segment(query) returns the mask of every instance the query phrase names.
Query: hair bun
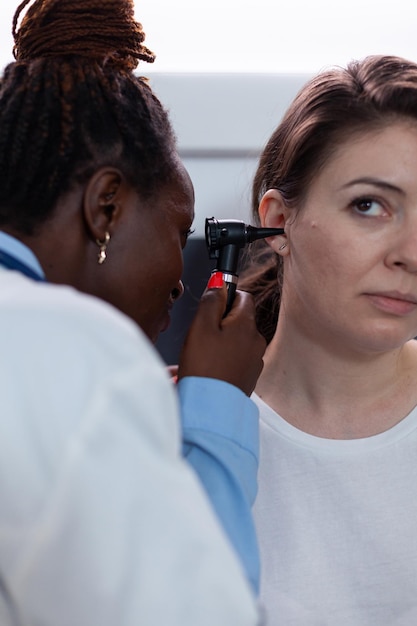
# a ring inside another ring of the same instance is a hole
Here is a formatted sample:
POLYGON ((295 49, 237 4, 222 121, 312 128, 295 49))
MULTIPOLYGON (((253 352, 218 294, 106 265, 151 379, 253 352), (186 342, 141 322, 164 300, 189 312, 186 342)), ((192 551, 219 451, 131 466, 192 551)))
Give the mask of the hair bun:
POLYGON ((141 60, 153 63, 155 56, 143 43, 145 36, 141 24, 134 20, 133 0, 35 0, 28 9, 17 29, 17 23, 22 10, 34 0, 23 0, 16 10, 13 21, 14 55, 17 60, 31 60, 42 57, 77 56, 110 63, 126 70, 133 70, 141 60))

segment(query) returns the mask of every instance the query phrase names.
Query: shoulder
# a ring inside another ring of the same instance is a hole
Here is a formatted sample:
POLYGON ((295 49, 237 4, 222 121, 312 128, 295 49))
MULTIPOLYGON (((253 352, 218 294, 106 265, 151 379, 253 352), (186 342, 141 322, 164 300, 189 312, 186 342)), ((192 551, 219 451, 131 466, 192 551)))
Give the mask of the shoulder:
POLYGON ((0 301, 0 343, 4 357, 0 364, 1 388, 8 386, 7 396, 18 395, 20 386, 25 385, 26 401, 33 407, 48 403, 52 407, 58 407, 61 415, 67 414, 74 424, 76 414, 81 418, 86 411, 91 412, 92 403, 114 408, 117 413, 127 412, 134 416, 163 413, 174 429, 177 414, 175 397, 162 360, 149 340, 133 322, 114 308, 98 299, 80 293, 69 287, 38 283, 19 277, 5 281, 1 278, 0 301))
POLYGON ((131 342, 140 344, 145 353, 153 354, 155 350, 136 324, 112 306, 97 298, 82 293, 71 287, 35 282, 12 271, 0 275, 1 286, 0 293, 0 309, 1 323, 0 332, 7 335, 7 328, 17 337, 25 336, 25 340, 33 344, 37 340, 44 341, 44 349, 53 349, 58 345, 70 344, 76 340, 86 349, 106 350, 129 345, 131 342))

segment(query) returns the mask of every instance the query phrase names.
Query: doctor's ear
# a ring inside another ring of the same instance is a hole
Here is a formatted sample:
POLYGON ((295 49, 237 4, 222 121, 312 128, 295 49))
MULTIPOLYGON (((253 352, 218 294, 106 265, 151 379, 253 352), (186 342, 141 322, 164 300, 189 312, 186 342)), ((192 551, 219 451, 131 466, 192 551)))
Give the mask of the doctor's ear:
MULTIPOLYGON (((261 199, 258 210, 261 226, 268 228, 285 228, 288 215, 288 210, 280 192, 275 189, 270 189, 265 193, 261 199)), ((267 242, 275 251, 281 255, 285 255, 288 245, 287 234, 267 238, 267 242)))
POLYGON ((86 185, 84 196, 83 209, 85 221, 91 234, 93 240, 104 240, 106 233, 111 232, 115 227, 122 214, 126 193, 126 184, 123 176, 117 168, 106 166, 98 169, 90 178, 86 185))

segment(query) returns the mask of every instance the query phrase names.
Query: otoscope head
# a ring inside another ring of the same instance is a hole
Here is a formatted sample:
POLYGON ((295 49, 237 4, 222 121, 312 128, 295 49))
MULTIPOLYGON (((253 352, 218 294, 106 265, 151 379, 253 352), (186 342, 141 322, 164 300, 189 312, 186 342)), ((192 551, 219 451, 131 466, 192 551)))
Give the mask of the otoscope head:
POLYGON ((240 250, 247 244, 262 238, 284 234, 284 229, 280 228, 258 228, 247 225, 243 222, 238 220, 217 220, 214 217, 205 219, 205 229, 206 243, 209 253, 210 259, 217 259, 216 270, 222 272, 227 288, 227 304, 224 316, 228 314, 232 306, 237 286, 238 278, 237 273, 240 250))
POLYGON ((284 229, 280 228, 259 228, 247 225, 243 221, 237 220, 217 220, 213 217, 211 218, 206 218, 205 225, 206 244, 208 249, 210 259, 219 258, 220 250, 226 246, 231 245, 237 247, 237 253, 247 244, 259 239, 277 235, 284 234, 284 229))

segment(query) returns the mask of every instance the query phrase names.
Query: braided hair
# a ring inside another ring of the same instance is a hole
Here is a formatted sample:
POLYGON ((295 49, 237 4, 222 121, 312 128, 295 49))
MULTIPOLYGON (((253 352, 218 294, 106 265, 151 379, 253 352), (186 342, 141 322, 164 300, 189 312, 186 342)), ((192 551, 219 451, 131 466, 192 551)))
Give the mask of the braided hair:
POLYGON ((72 185, 84 183, 99 166, 106 165, 119 167, 140 195, 146 200, 162 183, 169 182, 174 170, 175 138, 167 113, 145 79, 134 74, 139 61, 153 62, 155 56, 143 43, 145 37, 141 24, 135 21, 132 0, 34 0, 24 0, 17 8, 13 20, 14 56, 16 60, 5 68, 0 84, 0 225, 7 225, 25 234, 31 234, 51 215, 59 197, 69 191, 72 185), (30 4, 27 10, 18 27, 21 12, 30 4))

